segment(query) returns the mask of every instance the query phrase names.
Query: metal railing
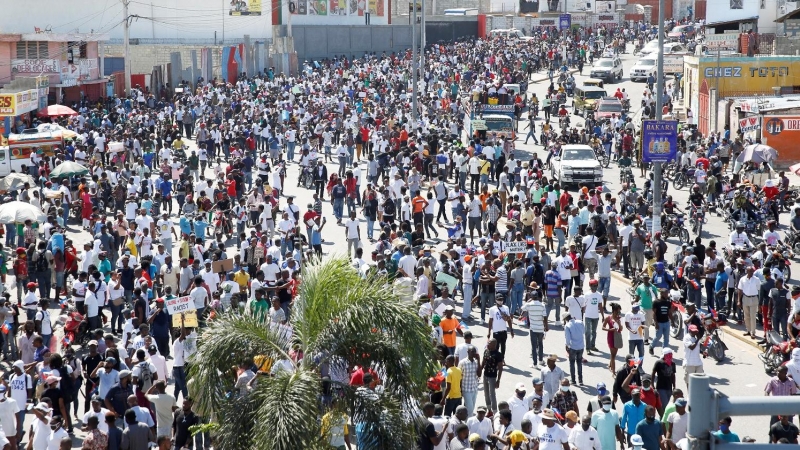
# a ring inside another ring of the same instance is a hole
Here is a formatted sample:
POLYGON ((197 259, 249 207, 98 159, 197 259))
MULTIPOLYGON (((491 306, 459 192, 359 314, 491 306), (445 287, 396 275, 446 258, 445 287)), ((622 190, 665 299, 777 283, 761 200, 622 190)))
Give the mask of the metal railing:
MULTIPOLYGON (((691 450, 733 450, 745 448, 749 450, 766 450, 775 449, 774 444, 766 443, 717 443, 711 434, 711 430, 716 430, 719 419, 729 416, 751 416, 758 415, 767 416, 800 414, 800 397, 794 396, 764 397, 729 397, 710 387, 710 376, 703 374, 690 374, 689 379, 689 421, 687 435, 691 450)), ((800 445, 784 445, 781 449, 800 450, 800 445)))

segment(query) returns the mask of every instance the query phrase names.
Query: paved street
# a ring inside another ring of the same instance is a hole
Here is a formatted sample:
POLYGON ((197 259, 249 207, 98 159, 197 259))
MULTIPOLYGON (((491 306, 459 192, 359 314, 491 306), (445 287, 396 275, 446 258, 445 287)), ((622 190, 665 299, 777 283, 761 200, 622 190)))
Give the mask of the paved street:
MULTIPOLYGON (((764 372, 756 349, 724 334, 725 343, 729 346, 728 359, 718 365, 712 360, 705 360, 705 371, 713 376, 713 385, 727 395, 763 395, 763 386, 769 378, 764 372)), ((531 379, 539 374, 539 368, 530 368, 530 343, 527 331, 515 323, 516 337, 508 341, 507 364, 498 393, 498 401, 512 397, 516 383, 524 383, 532 391, 531 379)), ((598 346, 602 351, 601 355, 587 356, 588 363, 584 365, 584 386, 578 388, 581 410, 585 410, 589 397, 595 395, 595 384, 603 380, 610 388, 613 383, 613 377, 606 367, 609 362, 604 332, 598 330, 598 346)), ((336 226, 330 203, 325 203, 323 210, 329 224, 323 229, 324 249, 325 254, 346 254, 345 228, 336 226)), ((743 436, 748 435, 763 443, 767 439, 768 418, 757 418, 734 418, 732 430, 743 436)), ((627 81, 628 70, 637 60, 631 54, 622 55, 626 82, 606 86, 609 96, 619 87, 625 87, 630 97, 633 112, 638 108, 644 84, 627 81)), ((563 327, 559 324, 551 323, 551 330, 544 341, 545 353, 559 355, 559 367, 569 371, 564 348, 563 327)), ((307 204, 311 202, 313 191, 295 187, 298 174, 298 165, 290 163, 285 184, 287 193, 297 196, 295 203, 305 212, 307 204)), ((721 248, 729 235, 727 226, 713 214, 704 229, 703 239, 716 239, 721 248)), ((626 313, 630 308, 630 302, 625 290, 628 285, 622 277, 613 277, 611 285, 611 301, 619 301, 626 313)), ((615 194, 620 190, 618 170, 612 162, 604 177, 606 189, 615 194)), ((90 240, 88 233, 81 231, 73 222, 67 235, 74 241, 77 249, 90 240)), ((527 160, 532 152, 538 152, 541 158, 546 154, 541 146, 525 145, 520 138, 517 142, 517 149, 524 155, 518 159, 527 160)), ((476 336, 474 342, 480 349, 486 343, 487 327, 473 323, 469 326, 476 336)), ((688 197, 688 188, 678 192, 670 187, 670 192, 680 205, 685 205, 688 197)), ((540 98, 546 93, 547 81, 531 84, 529 93, 534 91, 540 98)), ((682 347, 672 342, 677 366, 681 365, 683 354, 682 347)), ((581 84, 590 70, 587 65, 583 75, 576 74, 577 85, 581 84)), ((655 358, 648 356, 643 365, 649 373, 655 358)), ((373 245, 364 240, 366 260, 373 245)), ((525 133, 523 129, 526 121, 520 121, 519 135, 524 139, 525 133)), ((362 236, 366 237, 366 221, 362 219, 362 236)), ((579 116, 573 116, 573 123, 584 122, 579 116)), ((478 405, 484 404, 482 394, 478 395, 478 405)), ((5 360, 1 365, 5 370, 10 366, 5 360)), ((327 169, 335 171, 337 166, 329 164, 327 169)), ((637 186, 642 187, 644 180, 637 179, 637 186)), ((542 122, 541 118, 537 124, 537 136, 542 122)), ((12 286, 13 277, 9 277, 8 285, 12 286)), ((674 248, 671 244, 668 254, 672 254, 674 248)), ((781 217, 783 223, 788 222, 788 218, 781 217)), ((76 428, 76 438, 82 436, 76 428)), ((637 177, 640 169, 633 169, 637 177)), ((619 358, 616 366, 622 367, 619 358)), ((440 236, 447 233, 440 230, 440 236)), ((214 174, 209 168, 208 175, 214 174)), ((678 374, 681 381, 683 372, 678 374)), ((441 241, 433 241, 434 246, 441 241)), ((679 386, 683 387, 683 382, 679 381, 679 386)))

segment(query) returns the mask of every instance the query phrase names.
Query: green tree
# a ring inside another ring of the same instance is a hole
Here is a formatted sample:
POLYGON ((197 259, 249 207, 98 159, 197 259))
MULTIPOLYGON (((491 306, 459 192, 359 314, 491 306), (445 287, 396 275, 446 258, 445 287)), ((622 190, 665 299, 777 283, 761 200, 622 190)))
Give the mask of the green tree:
POLYGON ((418 402, 423 395, 427 378, 435 371, 429 328, 418 317, 415 306, 401 300, 382 278, 362 279, 345 258, 334 258, 307 266, 291 314, 292 335, 269 325, 269 318, 234 312, 220 314, 201 332, 190 375, 193 396, 198 409, 216 424, 214 433, 218 447, 224 450, 254 449, 275 450, 328 449, 321 436, 320 418, 327 410, 320 400, 329 389, 328 381, 322 379, 321 372, 333 366, 346 369, 358 365, 373 368, 383 381, 381 395, 370 395, 346 385, 340 385, 345 398, 338 404, 359 429, 364 429, 365 445, 360 449, 403 450, 414 447, 418 402), (259 376, 251 391, 243 397, 234 391, 235 368, 243 359, 265 357, 270 361, 291 361, 293 372, 283 371, 273 376, 259 376), (290 350, 299 347, 305 354, 299 364, 289 357, 290 350))

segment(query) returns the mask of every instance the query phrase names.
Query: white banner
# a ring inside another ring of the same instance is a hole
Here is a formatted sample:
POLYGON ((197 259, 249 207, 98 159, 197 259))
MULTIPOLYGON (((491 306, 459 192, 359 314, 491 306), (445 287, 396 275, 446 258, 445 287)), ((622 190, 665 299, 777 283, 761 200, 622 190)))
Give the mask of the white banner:
POLYGON ((195 310, 196 308, 193 301, 190 296, 183 296, 170 299, 165 299, 165 306, 168 313, 172 315, 182 313, 189 311, 195 310))
POLYGON ((506 241, 505 243, 504 250, 508 253, 523 253, 527 251, 527 241, 506 241))

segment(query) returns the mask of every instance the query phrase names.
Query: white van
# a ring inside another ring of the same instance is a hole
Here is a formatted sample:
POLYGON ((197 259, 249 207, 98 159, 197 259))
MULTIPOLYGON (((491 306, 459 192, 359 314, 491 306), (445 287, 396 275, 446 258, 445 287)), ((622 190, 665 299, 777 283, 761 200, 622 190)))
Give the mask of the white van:
MULTIPOLYGON (((629 74, 631 81, 637 82, 637 80, 646 81, 651 74, 655 78, 657 74, 657 63, 659 52, 653 52, 643 57, 630 69, 629 74)), ((668 76, 683 72, 683 55, 664 55, 664 74, 668 76)))

